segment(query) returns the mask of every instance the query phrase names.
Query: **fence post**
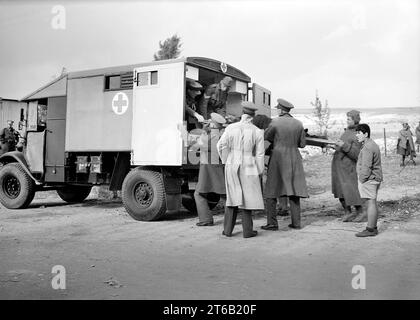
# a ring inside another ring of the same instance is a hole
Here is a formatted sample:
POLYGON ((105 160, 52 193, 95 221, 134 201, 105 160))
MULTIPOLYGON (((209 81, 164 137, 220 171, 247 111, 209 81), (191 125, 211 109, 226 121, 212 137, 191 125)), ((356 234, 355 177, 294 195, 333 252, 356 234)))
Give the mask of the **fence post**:
POLYGON ((383 128, 384 134, 384 145, 385 157, 387 156, 387 152, 386 137, 386 130, 387 129, 383 128))

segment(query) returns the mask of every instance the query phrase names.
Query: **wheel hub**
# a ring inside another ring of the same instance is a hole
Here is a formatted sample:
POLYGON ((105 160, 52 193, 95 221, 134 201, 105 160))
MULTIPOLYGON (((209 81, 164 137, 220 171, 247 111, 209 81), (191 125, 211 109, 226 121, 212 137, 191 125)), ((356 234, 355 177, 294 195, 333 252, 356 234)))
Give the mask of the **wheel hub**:
POLYGON ((14 199, 18 197, 20 193, 21 187, 18 179, 14 176, 6 176, 3 182, 3 190, 6 195, 10 198, 14 199))
POLYGON ((151 186, 147 183, 142 182, 144 183, 139 183, 135 189, 135 198, 139 205, 145 207, 149 207, 153 200, 153 190, 151 186))

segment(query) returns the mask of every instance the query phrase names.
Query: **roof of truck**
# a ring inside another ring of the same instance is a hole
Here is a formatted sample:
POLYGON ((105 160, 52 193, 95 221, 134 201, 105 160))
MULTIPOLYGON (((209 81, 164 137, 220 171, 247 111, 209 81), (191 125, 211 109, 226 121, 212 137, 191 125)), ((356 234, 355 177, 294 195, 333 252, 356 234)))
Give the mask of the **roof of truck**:
POLYGON ((236 68, 230 65, 217 60, 201 57, 182 57, 184 58, 155 61, 150 62, 126 65, 101 68, 69 72, 62 75, 21 99, 22 100, 31 100, 54 96, 66 95, 66 79, 73 79, 106 75, 119 74, 133 71, 134 68, 157 65, 177 63, 178 62, 185 62, 191 65, 212 70, 218 72, 222 71, 227 75, 245 82, 250 82, 251 78, 243 72, 236 68))
POLYGON ((183 62, 187 59, 183 58, 179 58, 181 59, 177 59, 163 60, 150 62, 134 64, 118 66, 108 67, 96 69, 92 69, 72 72, 68 72, 68 79, 72 79, 79 78, 96 76, 105 75, 120 74, 120 73, 133 71, 134 68, 150 66, 154 65, 158 65, 169 64, 179 62, 183 62))

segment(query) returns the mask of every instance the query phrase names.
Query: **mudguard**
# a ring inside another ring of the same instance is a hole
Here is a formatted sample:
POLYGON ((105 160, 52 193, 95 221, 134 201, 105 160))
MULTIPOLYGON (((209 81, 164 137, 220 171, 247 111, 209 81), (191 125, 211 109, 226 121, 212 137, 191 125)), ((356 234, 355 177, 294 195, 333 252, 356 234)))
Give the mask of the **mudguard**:
POLYGON ((12 151, 2 154, 0 157, 0 163, 5 164, 14 162, 18 162, 33 181, 38 185, 43 184, 33 176, 28 167, 28 164, 26 159, 23 153, 19 151, 12 151))

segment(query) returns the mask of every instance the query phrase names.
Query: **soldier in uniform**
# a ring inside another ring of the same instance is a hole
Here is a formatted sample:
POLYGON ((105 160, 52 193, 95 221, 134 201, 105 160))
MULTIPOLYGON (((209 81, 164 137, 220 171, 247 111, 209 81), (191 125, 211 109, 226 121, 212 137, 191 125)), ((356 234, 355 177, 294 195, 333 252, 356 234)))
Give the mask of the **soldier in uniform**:
POLYGON ((242 216, 243 238, 255 237, 258 232, 253 230, 252 210, 264 210, 264 205, 261 187, 260 175, 262 175, 264 168, 264 142, 263 131, 256 127, 252 122, 254 116, 257 108, 252 102, 242 102, 243 112, 241 120, 228 126, 217 144, 218 151, 223 163, 225 163, 226 198, 223 235, 230 237, 235 225, 238 209, 243 209, 242 216))
POLYGON ((220 160, 217 150, 217 143, 223 131, 223 125, 227 122, 222 116, 216 113, 212 113, 210 122, 203 132, 197 142, 197 145, 200 149, 200 165, 198 181, 194 194, 198 214, 199 222, 195 225, 200 226, 211 226, 214 224, 213 217, 208 205, 207 196, 209 193, 226 194, 224 171, 224 167, 220 160))
POLYGON ((0 131, 1 153, 2 154, 7 152, 14 151, 16 150, 16 146, 19 140, 19 134, 13 127, 14 121, 10 120, 7 121, 8 127, 4 128, 0 131))
POLYGON ((229 91, 233 81, 232 77, 226 76, 218 83, 210 85, 207 87, 200 102, 200 113, 206 118, 204 119, 209 119, 212 112, 220 113, 223 117, 227 117, 226 108, 226 103, 229 91))
MULTIPOLYGON (((265 115, 259 115, 255 116, 252 121, 254 125, 263 130, 266 131, 273 119, 265 115)), ((281 197, 277 199, 279 208, 278 215, 281 216, 289 216, 288 201, 287 197, 281 197)), ((270 145, 266 148, 265 155, 271 158, 271 156, 273 144, 268 144, 270 145)), ((265 180, 267 175, 265 170, 265 173, 263 177, 263 184, 265 184, 264 180, 265 180)), ((269 162, 269 160, 267 165, 266 163, 266 167, 268 166, 269 162)))
POLYGON ((200 127, 200 124, 204 121, 204 117, 198 113, 198 107, 197 98, 201 93, 203 89, 202 85, 196 81, 191 80, 187 80, 187 88, 186 105, 185 109, 187 114, 187 131, 200 127))
POLYGON ((360 112, 356 110, 352 110, 347 113, 347 128, 340 138, 333 147, 336 150, 333 157, 331 169, 332 185, 332 192, 335 198, 339 198, 339 200, 344 209, 343 222, 350 222, 357 218, 361 219, 363 214, 362 205, 362 200, 359 193, 357 179, 356 165, 359 153, 362 145, 357 139, 356 134, 356 128, 360 121, 360 112), (355 206, 355 212, 351 213, 351 206, 355 206))
POLYGON ((267 225, 260 227, 265 230, 278 230, 278 222, 276 216, 276 198, 288 196, 290 205, 291 217, 292 222, 288 227, 297 229, 301 229, 300 214, 300 197, 304 198, 308 197, 307 187, 303 168, 302 159, 298 147, 302 148, 306 146, 305 132, 302 123, 291 116, 289 112, 294 106, 286 100, 278 99, 278 105, 277 106, 280 110, 280 116, 272 121, 269 127, 265 133, 265 139, 274 144, 268 168, 267 179, 265 190, 265 195, 267 207, 267 225))

